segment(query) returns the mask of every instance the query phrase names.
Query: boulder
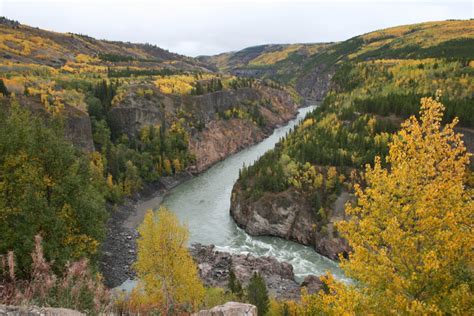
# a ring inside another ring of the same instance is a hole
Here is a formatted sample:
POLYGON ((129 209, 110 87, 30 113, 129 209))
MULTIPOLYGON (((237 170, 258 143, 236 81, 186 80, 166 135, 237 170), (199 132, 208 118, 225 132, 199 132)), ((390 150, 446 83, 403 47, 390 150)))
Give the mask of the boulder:
POLYGON ((47 315, 48 316, 84 316, 85 314, 75 310, 63 308, 37 307, 39 306, 21 306, 1 305, 0 303, 0 315, 13 316, 21 315, 36 316, 36 315, 41 316, 47 315))
POLYGON ((208 310, 202 310, 197 313, 191 315, 195 316, 257 316, 257 309, 254 305, 236 302, 228 302, 223 305, 216 306, 208 310))
POLYGON ((320 277, 313 275, 310 275, 306 276, 301 285, 301 286, 306 288, 309 294, 317 293, 318 292, 323 288, 324 284, 320 277))
POLYGON ((300 294, 300 286, 295 280, 292 265, 286 262, 279 262, 276 258, 269 256, 265 256, 259 257, 248 254, 233 254, 226 252, 216 250, 214 245, 205 246, 200 244, 193 244, 189 250, 194 259, 197 263, 200 277, 207 286, 221 287, 226 288, 228 284, 230 270, 233 270, 237 278, 245 286, 247 285, 254 272, 258 272, 265 280, 270 294, 276 298, 289 299, 297 299, 300 294))

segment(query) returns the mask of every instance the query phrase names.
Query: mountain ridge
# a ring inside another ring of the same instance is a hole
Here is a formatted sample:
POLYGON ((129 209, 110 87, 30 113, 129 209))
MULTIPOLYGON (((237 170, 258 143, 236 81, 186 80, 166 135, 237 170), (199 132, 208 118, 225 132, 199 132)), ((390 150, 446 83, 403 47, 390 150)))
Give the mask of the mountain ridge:
POLYGON ((208 70, 205 66, 193 58, 168 51, 155 45, 144 43, 137 43, 99 39, 86 35, 67 32, 65 33, 46 30, 30 26, 2 17, 0 21, 0 36, 3 37, 1 49, 5 52, 1 55, 1 60, 7 60, 15 62, 31 62, 56 67, 64 66, 68 62, 77 62, 77 55, 83 54, 91 57, 89 61, 98 64, 109 62, 134 62, 143 67, 162 66, 173 68, 172 62, 181 62, 181 66, 191 69, 193 68, 204 70, 208 70), (149 63, 147 66, 142 63, 149 63))
POLYGON ((336 68, 345 62, 352 62, 365 61, 373 59, 394 59, 427 58, 470 58, 470 48, 474 48, 474 20, 469 20, 457 20, 433 21, 392 27, 374 31, 352 37, 346 40, 338 42, 308 44, 315 52, 308 54, 298 54, 299 50, 287 51, 293 46, 306 44, 293 44, 287 45, 271 44, 248 47, 236 52, 223 53, 213 56, 201 57, 202 60, 215 66, 220 70, 236 75, 261 78, 268 78, 294 87, 304 98, 322 100, 329 87, 322 82, 330 80, 336 68), (271 46, 276 47, 281 46, 279 52, 286 56, 273 63, 255 63, 256 59, 264 60, 268 52, 264 49, 271 46))

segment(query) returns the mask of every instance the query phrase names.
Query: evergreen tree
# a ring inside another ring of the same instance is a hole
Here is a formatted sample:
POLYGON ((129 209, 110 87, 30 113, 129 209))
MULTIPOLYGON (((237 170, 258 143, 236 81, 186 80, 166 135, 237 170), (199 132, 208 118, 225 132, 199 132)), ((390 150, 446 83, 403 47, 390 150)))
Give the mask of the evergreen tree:
POLYGON ((105 79, 103 80, 97 84, 94 90, 94 96, 101 101, 104 111, 106 112, 110 109, 112 100, 116 94, 117 89, 119 84, 118 81, 110 81, 110 83, 108 83, 105 79))
POLYGON ((329 293, 321 296, 323 311, 329 314, 372 314, 449 315, 471 315, 473 298, 472 287, 473 282, 472 263, 474 258, 472 250, 472 234, 474 207, 472 190, 464 185, 465 178, 470 156, 467 152, 460 135, 452 131, 457 121, 441 127, 443 105, 436 100, 425 98, 421 102, 420 121, 413 116, 402 125, 402 129, 390 144, 390 153, 387 159, 391 168, 382 168, 380 157, 376 158, 374 167, 367 166, 365 177, 367 188, 356 187, 357 204, 345 207, 349 219, 338 224, 337 229, 348 240, 353 251, 348 259, 342 260, 341 266, 355 282, 349 285, 337 282, 328 277, 329 293))
POLYGON ((217 84, 217 89, 218 91, 223 90, 223 85, 221 79, 218 79, 217 84))
POLYGON ((3 79, 0 79, 0 93, 4 95, 5 96, 9 96, 10 94, 5 85, 3 79))
POLYGON ((198 80, 196 83, 195 89, 195 93, 196 95, 200 95, 204 94, 204 89, 202 85, 198 80))
POLYGON ((270 303, 269 299, 268 292, 265 281, 257 272, 254 272, 253 276, 252 276, 248 285, 246 291, 247 300, 252 304, 256 306, 257 308, 258 315, 265 315, 269 308, 269 303, 270 303))
POLYGON ((243 288, 241 283, 239 280, 236 276, 233 269, 231 269, 229 274, 229 278, 228 287, 231 292, 232 293, 236 295, 239 299, 242 299, 243 297, 243 288))
POLYGON ((104 223, 107 215, 104 200, 94 180, 94 176, 87 158, 70 143, 64 139, 63 131, 58 122, 38 118, 33 116, 14 101, 7 116, 0 116, 0 254, 14 249, 19 269, 23 271, 30 266, 34 236, 40 233, 44 236, 45 256, 54 262, 54 268, 61 270, 67 261, 84 257, 94 258, 99 250, 99 244, 104 234, 104 223))

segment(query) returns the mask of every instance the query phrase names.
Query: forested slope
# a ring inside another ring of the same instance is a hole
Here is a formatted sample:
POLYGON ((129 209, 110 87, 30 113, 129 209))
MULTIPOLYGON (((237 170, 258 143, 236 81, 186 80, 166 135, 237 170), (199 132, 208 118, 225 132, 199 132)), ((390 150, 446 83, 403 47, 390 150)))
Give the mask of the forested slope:
POLYGON ((337 258, 337 253, 348 251, 347 245, 339 239, 333 223, 344 216, 342 205, 350 198, 354 183, 361 181, 360 171, 365 164, 372 164, 375 156, 385 157, 394 131, 398 130, 402 120, 419 112, 419 104, 422 97, 438 95, 446 107, 444 122, 450 122, 457 116, 471 151, 474 108, 473 21, 446 21, 394 28, 367 34, 335 45, 314 59, 337 65, 335 73, 331 80, 330 89, 321 105, 312 113, 272 151, 266 154, 252 166, 243 168, 233 194, 231 212, 237 223, 253 234, 271 234, 313 245, 317 251, 332 258, 337 258))
POLYGON ((0 22, 0 161, 0 255, 14 250, 18 277, 24 277, 30 266, 35 234, 42 234, 45 255, 55 272, 64 272, 66 262, 86 257, 95 265, 100 255, 100 245, 106 233, 105 222, 111 210, 146 187, 159 188, 162 180, 186 172, 198 173, 231 154, 264 138, 277 126, 296 116, 298 96, 293 90, 272 82, 215 73, 198 60, 169 52, 153 45, 97 40, 84 35, 45 31, 1 17, 0 22))
POLYGON ((202 60, 217 66, 220 70, 246 76, 272 79, 279 82, 292 85, 305 98, 312 100, 322 100, 329 88, 328 84, 337 67, 347 62, 355 62, 382 59, 417 59, 434 57, 461 60, 469 59, 474 45, 474 20, 459 21, 455 20, 431 22, 401 26, 385 29, 357 36, 342 42, 334 43, 278 45, 265 45, 247 48, 241 51, 200 58, 202 60))

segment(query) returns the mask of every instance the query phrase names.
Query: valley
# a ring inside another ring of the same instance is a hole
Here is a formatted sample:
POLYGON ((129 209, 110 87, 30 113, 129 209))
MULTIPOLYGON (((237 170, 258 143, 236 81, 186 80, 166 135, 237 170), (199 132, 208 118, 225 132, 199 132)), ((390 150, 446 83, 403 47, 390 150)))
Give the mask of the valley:
POLYGON ((412 311, 467 311, 465 301, 473 296, 464 280, 472 280, 466 250, 472 218, 472 190, 474 186, 474 20, 451 20, 399 26, 367 33, 339 42, 290 44, 267 44, 212 56, 186 57, 153 45, 95 39, 86 35, 48 31, 0 17, 0 231, 1 274, 0 291, 8 304, 19 305, 21 300, 54 306, 37 284, 49 284, 56 298, 69 293, 56 284, 79 264, 88 281, 83 292, 109 303, 85 300, 68 307, 100 313, 113 309, 139 313, 154 305, 144 300, 150 292, 166 302, 160 309, 173 313, 157 284, 167 287, 149 275, 166 274, 176 296, 193 296, 180 307, 185 314, 232 300, 244 301, 255 281, 267 284, 274 310, 295 316, 312 309, 335 315, 333 299, 347 295, 372 312, 378 308, 378 295, 391 295, 407 284, 419 287, 408 275, 418 274, 425 284, 452 284, 443 296, 418 307, 394 295, 384 311, 402 308, 412 311), (451 279, 439 278, 430 265, 420 272, 417 267, 435 261, 451 279), (456 271, 444 266, 436 251, 450 253, 444 257, 456 271), (410 242, 400 247, 396 235, 405 233, 410 242), (373 268, 381 265, 376 280, 364 268, 373 268), (188 276, 178 281, 162 271, 188 276), (406 258, 410 248, 417 264, 406 258), (449 240, 449 249, 443 248, 442 238, 449 240), (398 282, 394 285, 385 279, 390 275, 398 282), (456 223, 451 207, 460 214, 456 223), (106 288, 115 288, 113 300, 106 288), (373 295, 366 302, 362 292, 373 295), (102 293, 89 294, 93 287, 102 293), (181 290, 187 283, 192 290, 181 290))

